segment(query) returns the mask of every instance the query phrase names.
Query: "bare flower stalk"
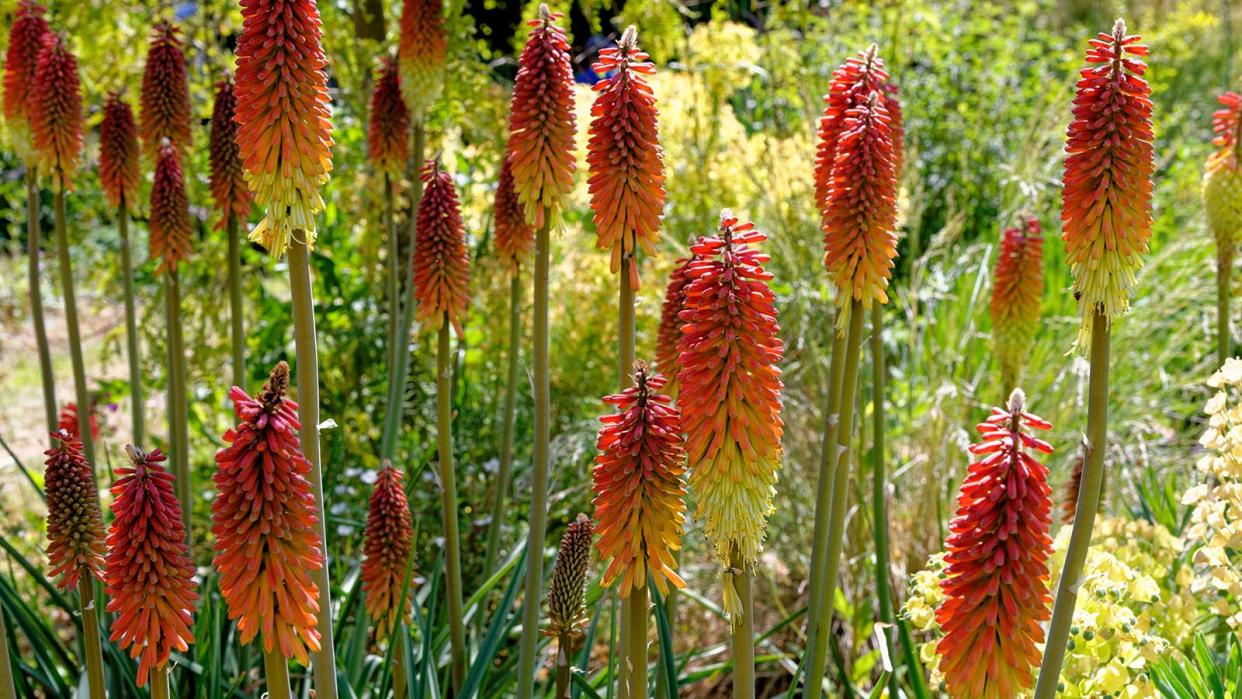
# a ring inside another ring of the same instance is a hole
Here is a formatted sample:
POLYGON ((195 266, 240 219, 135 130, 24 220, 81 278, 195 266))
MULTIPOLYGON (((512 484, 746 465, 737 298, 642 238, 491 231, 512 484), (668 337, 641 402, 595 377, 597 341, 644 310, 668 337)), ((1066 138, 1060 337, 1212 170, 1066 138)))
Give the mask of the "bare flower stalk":
POLYGON ((40 264, 42 253, 40 247, 39 192, 36 175, 33 167, 27 167, 27 227, 28 281, 33 323, 40 366, 40 373, 48 433, 54 433, 57 429, 58 425, 54 378, 49 346, 46 332, 42 296, 40 264))

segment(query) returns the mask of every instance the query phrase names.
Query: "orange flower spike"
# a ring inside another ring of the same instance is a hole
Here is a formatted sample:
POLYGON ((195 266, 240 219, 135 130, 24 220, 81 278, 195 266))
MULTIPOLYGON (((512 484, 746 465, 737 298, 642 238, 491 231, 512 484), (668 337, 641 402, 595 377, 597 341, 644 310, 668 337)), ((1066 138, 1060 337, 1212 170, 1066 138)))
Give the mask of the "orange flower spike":
POLYGON ((1209 159, 1208 170, 1215 169, 1224 166, 1237 170, 1242 168, 1242 93, 1228 92, 1217 97, 1221 108, 1213 113, 1213 144, 1217 149, 1209 159))
POLYGON ((326 73, 327 60, 322 50, 320 17, 315 0, 241 0, 243 28, 238 40, 235 83, 237 140, 248 183, 257 203, 266 209, 265 217, 248 236, 278 256, 284 254, 297 230, 311 247, 317 234, 315 217, 325 207, 319 191, 328 180, 332 165, 331 115, 326 73))
POLYGON ((1016 379, 1030 351, 1039 323, 1041 302, 1044 289, 1043 268, 1043 244, 1039 220, 1029 216, 1023 228, 1014 227, 1004 230, 995 272, 990 309, 993 337, 998 358, 1004 374, 1016 379))
POLYGON ((186 534, 173 486, 174 477, 162 466, 166 458, 158 449, 148 453, 129 444, 125 449, 133 465, 117 469, 118 479, 112 487, 114 520, 109 530, 105 578, 108 600, 107 611, 116 615, 110 638, 139 662, 137 680, 138 686, 145 686, 150 672, 159 671, 167 665, 172 650, 185 652, 194 640, 192 615, 198 599, 192 562, 187 555, 186 534))
POLYGON ((246 183, 237 140, 237 125, 234 119, 237 102, 233 84, 230 79, 218 83, 213 109, 209 142, 210 185, 215 206, 223 214, 216 227, 221 230, 226 226, 229 216, 240 222, 245 222, 249 215, 253 200, 253 196, 246 183))
POLYGON ((164 20, 153 28, 143 76, 140 103, 140 130, 146 155, 153 160, 159 157, 159 152, 163 139, 168 139, 183 155, 188 153, 191 143, 191 108, 185 56, 178 34, 180 30, 164 20))
POLYGON ((887 303, 886 290, 896 254, 896 176, 893 145, 889 114, 879 93, 872 92, 865 103, 847 110, 836 150, 833 183, 824 212, 825 265, 838 289, 839 324, 846 323, 851 300, 860 300, 866 309, 874 302, 887 303))
POLYGON ((437 158, 425 164, 422 174, 425 189, 417 213, 415 251, 413 261, 413 275, 416 318, 426 327, 437 331, 446 319, 461 337, 463 330, 461 322, 469 301, 469 260, 457 194, 450 174, 444 171, 437 158))
POLYGON ((534 246, 534 230, 526 220, 525 214, 514 187, 510 158, 507 151, 498 176, 498 183, 494 205, 495 242, 498 256, 505 267, 513 271, 531 256, 534 246))
MULTIPOLYGON (((665 200, 663 154, 659 143, 657 102, 646 77, 656 72, 646 53, 638 49, 636 29, 630 26, 615 47, 602 50, 593 72, 610 75, 594 85, 597 96, 591 108, 592 120, 588 145, 589 188, 597 233, 597 248, 611 250, 611 269, 616 274, 624 257, 633 258, 639 245, 648 254, 654 254, 665 200)), ((629 268, 632 287, 638 288, 638 267, 632 264, 629 268)))
POLYGON ((32 139, 32 112, 37 91, 35 82, 39 56, 44 44, 44 38, 50 31, 45 15, 47 10, 35 0, 21 0, 18 4, 9 34, 9 42, 5 60, 3 84, 3 110, 5 119, 14 147, 22 161, 28 165, 35 163, 37 156, 32 139))
POLYGON ((385 461, 370 499, 370 508, 364 535, 364 557, 361 570, 361 577, 367 612, 375 622, 377 640, 386 640, 401 619, 409 619, 412 582, 404 600, 400 599, 402 587, 405 583, 413 544, 413 530, 411 514, 404 489, 402 472, 385 461))
POLYGON ((1111 34, 1101 33, 1091 41, 1086 55, 1087 67, 1081 70, 1067 139, 1062 212, 1064 248, 1075 278, 1074 291, 1079 300, 1080 326, 1078 346, 1085 347, 1097 309, 1110 321, 1128 311, 1130 290, 1141 261, 1138 255, 1147 251, 1152 221, 1151 212, 1153 147, 1151 88, 1143 78, 1147 68, 1141 59, 1149 53, 1139 36, 1127 34, 1124 22, 1118 19, 1111 34))
POLYGON ((959 495, 957 515, 946 543, 946 577, 940 582, 945 598, 935 615, 945 634, 938 647, 949 695, 979 699, 1012 699, 1033 686, 1032 666, 1039 664, 1044 636, 1042 625, 1050 616, 1049 573, 1051 506, 1046 467, 1033 454, 1051 454, 1052 446, 1030 434, 1030 430, 1050 430, 1051 424, 1024 411, 1025 395, 1015 389, 1006 409, 993 408, 991 417, 977 427, 983 441, 970 447, 970 452, 981 459, 971 465, 959 495))
POLYGON ((83 117, 77 61, 61 36, 49 32, 43 36, 44 44, 39 54, 29 112, 35 150, 38 154, 40 173, 51 176, 53 192, 72 190, 72 178, 79 166, 83 139, 83 117))
POLYGON ((102 187, 110 205, 115 209, 123 205, 131 208, 138 203, 141 180, 136 122, 131 108, 116 92, 108 94, 103 111, 103 117, 99 130, 99 174, 102 187))
POLYGON ((408 152, 410 122, 407 108, 400 91, 400 80, 397 61, 390 56, 385 56, 372 95, 370 104, 369 147, 372 164, 376 171, 396 177, 405 169, 408 152))
MULTIPOLYGON (((79 438, 78 408, 74 402, 67 402, 63 406, 58 416, 58 428, 66 433, 73 439, 79 438)), ((98 440, 100 436, 98 417, 98 412, 92 408, 90 415, 90 428, 93 439, 98 440)))
POLYGON ((81 442, 63 430, 51 435, 58 445, 44 452, 47 456, 44 484, 47 509, 47 551, 50 567, 49 577, 61 577, 56 586, 63 591, 75 588, 82 572, 102 578, 105 551, 104 530, 92 468, 83 455, 81 442))
POLYGON ((675 395, 677 386, 676 375, 678 368, 679 343, 681 338, 681 323, 680 314, 683 308, 685 287, 688 283, 687 272, 695 258, 688 257, 676 260, 670 275, 662 308, 661 319, 658 328, 656 354, 656 367, 670 378, 667 386, 669 395, 675 395))
POLYGON ((442 92, 447 60, 447 44, 445 34, 442 0, 404 0, 400 22, 398 52, 400 75, 400 87, 410 113, 416 121, 424 121, 426 113, 442 92))
POLYGON ((548 11, 547 5, 540 5, 537 18, 526 22, 532 30, 521 56, 510 106, 509 146, 515 189, 526 213, 526 219, 536 227, 543 227, 545 213, 551 217, 548 223, 555 223, 559 218, 564 199, 572 191, 575 162, 573 155, 575 126, 572 71, 568 43, 564 30, 555 23, 562 15, 548 11))
POLYGON ((158 154, 150 198, 150 259, 160 259, 158 270, 170 269, 176 270, 178 263, 189 258, 191 230, 184 175, 181 169, 179 151, 166 139, 158 154))
POLYGON ((616 406, 617 412, 602 416, 593 477, 597 546, 602 561, 608 563, 601 584, 607 586, 620 579, 619 593, 623 598, 646 587, 648 572, 662 593, 667 593, 669 583, 681 589, 685 582, 677 575, 674 554, 680 548, 685 519, 685 460, 680 415, 668 396, 659 392, 666 382, 662 375, 651 373, 645 362, 635 363, 634 385, 617 394, 605 397, 603 402, 616 406))
POLYGON ((1223 107, 1215 112, 1213 120, 1215 152, 1209 156, 1202 186, 1202 194, 1209 224, 1215 236, 1219 255, 1222 255, 1222 264, 1228 267, 1232 260, 1233 248, 1242 232, 1242 94, 1230 92, 1217 97, 1223 107))
POLYGON ((289 366, 281 361, 274 369, 262 393, 254 399, 237 386, 228 393, 240 423, 222 436, 228 445, 216 453, 217 470, 214 479, 218 493, 212 505, 212 531, 216 541, 214 562, 230 619, 237 619, 241 643, 249 643, 261 632, 265 652, 278 648, 280 653, 305 665, 321 643, 317 625, 317 590, 309 574, 325 564, 317 533, 318 515, 307 476, 311 466, 302 453, 298 432, 297 404, 285 397, 289 379, 289 366))
POLYGON ((816 201, 822 213, 826 210, 827 201, 831 191, 837 144, 844 129, 849 110, 865 103, 871 92, 881 92, 885 107, 889 110, 894 142, 894 162, 902 160, 900 141, 903 131, 900 106, 896 98, 896 88, 887 83, 889 77, 883 61, 878 55, 878 47, 872 44, 868 49, 848 58, 846 62, 834 71, 828 94, 824 96, 825 109, 818 125, 818 141, 814 172, 816 201))

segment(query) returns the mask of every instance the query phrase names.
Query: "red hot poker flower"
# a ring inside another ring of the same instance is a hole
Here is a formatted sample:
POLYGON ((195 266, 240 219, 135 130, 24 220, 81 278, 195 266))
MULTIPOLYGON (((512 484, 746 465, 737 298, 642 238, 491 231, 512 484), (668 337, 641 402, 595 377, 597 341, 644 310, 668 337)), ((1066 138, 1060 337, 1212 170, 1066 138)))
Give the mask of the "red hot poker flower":
POLYGON ((1213 113, 1213 127, 1214 137, 1212 142, 1216 149, 1208 162, 1208 169, 1212 170, 1227 166, 1235 170, 1242 170, 1242 93, 1226 92, 1217 97, 1221 108, 1213 113))
POLYGON ((33 103, 38 95, 35 79, 39 54, 44 44, 44 36, 50 32, 45 8, 34 0, 20 0, 9 35, 9 42, 5 60, 3 84, 3 112, 15 149, 20 157, 28 166, 34 163, 36 155, 32 141, 31 126, 33 103))
POLYGON ((210 183, 214 204, 223 214, 217 225, 218 229, 224 229, 230 216, 242 223, 247 219, 254 198, 246 183, 237 140, 237 125, 234 119, 237 102, 232 81, 224 80, 218 84, 213 109, 209 143, 210 183))
POLYGON ((422 176, 425 188, 417 213, 415 250, 413 262, 414 295, 417 300, 416 317, 429 328, 438 330, 447 319, 460 337, 463 331, 461 322, 469 300, 469 262, 457 194, 450 174, 442 170, 438 157, 424 166, 422 176))
POLYGON ((1012 227, 1004 231, 995 273, 990 310, 995 348, 1004 374, 1016 380, 1030 350, 1039 324, 1040 308, 1044 288, 1042 255, 1043 247, 1039 219, 1028 216, 1024 227, 1012 227))
POLYGON ((564 30, 554 23, 561 18, 560 14, 550 12, 546 5, 540 5, 538 17, 526 23, 533 29, 521 55, 510 107, 510 135, 509 148, 515 188, 525 210, 527 220, 537 227, 545 225, 545 215, 550 217, 548 223, 557 221, 563 201, 573 187, 575 115, 573 109, 573 78, 568 43, 564 30))
MULTIPOLYGON (((633 258, 639 245, 648 254, 653 254, 665 200, 663 156, 659 143, 657 103, 646 77, 656 72, 646 53, 638 49, 636 29, 632 26, 627 28, 616 48, 605 48, 592 68, 596 73, 610 75, 595 85, 597 96, 591 110, 592 118, 588 147, 589 179, 588 183, 597 232, 597 248, 611 250, 611 270, 618 272, 623 257, 633 258)), ((637 265, 629 266, 632 287, 638 288, 637 265)))
POLYGON ((667 593, 669 582, 681 589, 685 582, 677 575, 674 554, 680 547, 685 518, 685 452, 682 444, 680 415, 669 397, 658 392, 666 384, 662 375, 650 373, 646 363, 638 362, 635 367, 634 385, 617 394, 605 397, 604 402, 616 406, 617 412, 600 417, 603 426, 598 435, 596 465, 593 470, 597 545, 602 560, 608 563, 601 585, 607 586, 621 579, 620 595, 627 598, 631 591, 646 588, 648 572, 661 592, 667 593))
MULTIPOLYGON (((58 428, 68 434, 75 439, 79 438, 78 408, 74 402, 67 402, 63 406, 58 416, 58 428)), ((100 434, 99 429, 98 414, 96 410, 92 409, 89 415, 92 438, 98 441, 100 434)))
POLYGON ((370 103, 369 145, 372 165, 378 172, 396 176, 405 168, 408 152, 410 122, 407 108, 400 91, 400 79, 396 59, 385 55, 370 103))
POLYGON ((173 476, 165 471, 163 463, 167 458, 158 450, 147 453, 131 445, 125 448, 133 466, 117 469, 118 479, 111 489, 115 499, 111 507, 115 517, 109 531, 105 578, 108 600, 107 611, 116 614, 110 638, 129 651, 132 658, 139 661, 137 683, 145 687, 150 671, 159 671, 167 665, 172 650, 185 651, 193 641, 192 616, 198 597, 194 580, 194 566, 187 555, 186 534, 182 521, 181 509, 173 488, 173 476))
POLYGON ((403 473, 385 461, 370 499, 370 508, 364 535, 364 557, 361 570, 361 576, 367 612, 376 623, 376 637, 383 642, 401 620, 409 617, 411 586, 405 598, 401 600, 401 589, 405 584, 413 543, 413 529, 411 515, 403 484, 403 473))
POLYGON ((138 138, 134 116, 129 105, 116 92, 108 94, 103 111, 104 115, 99 129, 99 174, 102 187, 110 205, 114 208, 134 206, 138 204, 141 181, 138 138))
POLYGON ((400 66, 400 87, 414 119, 421 122, 427 111, 439 96, 443 88, 447 53, 442 0, 404 0, 401 18, 398 51, 400 66))
POLYGON ((510 270, 515 270, 530 256, 534 246, 534 230, 527 221, 521 204, 515 191, 510 158, 507 151, 500 169, 494 207, 495 242, 498 256, 503 264, 510 270))
POLYGON ((159 270, 169 269, 175 271, 179 262, 189 258, 191 230, 184 177, 180 162, 179 151, 166 140, 159 151, 150 198, 150 258, 160 260, 159 270))
POLYGON ((60 444, 46 451, 45 494, 48 512, 47 519, 48 544, 47 549, 50 566, 49 578, 60 576, 57 587, 63 590, 75 588, 82 573, 99 577, 103 568, 105 547, 103 526, 92 468, 83 455, 81 441, 62 430, 51 436, 60 444))
POLYGON ((682 323, 680 317, 684 302, 684 291, 688 282, 687 271, 696 259, 692 256, 676 260, 666 290, 657 336, 656 365, 659 371, 670 377, 667 392, 671 395, 676 394, 679 347, 682 323))
POLYGON ((958 497, 958 509, 946 545, 946 578, 940 583, 946 598, 935 615, 946 635, 937 646, 950 695, 983 699, 1009 699, 1032 687, 1032 666, 1038 664, 1044 635, 1041 623, 1050 618, 1049 572, 1051 505, 1046 469, 1031 453, 1051 454, 1051 445, 1030 435, 1028 430, 1050 430, 1051 424, 1024 411, 1025 395, 1015 389, 1005 410, 994 408, 988 420, 977 427, 983 440, 969 449, 982 460, 972 464, 958 497))
POLYGON ((167 139, 183 154, 188 152, 191 142, 191 109, 185 57, 178 35, 179 30, 165 20, 153 28, 142 81, 140 127, 145 153, 153 160, 158 157, 163 139, 167 139))
POLYGON ((1074 99, 1073 120, 1068 128, 1064 174, 1062 218, 1066 256, 1073 270, 1081 320, 1078 345, 1085 346, 1097 309, 1110 321, 1128 310, 1130 288, 1141 262, 1139 255, 1147 250, 1151 229, 1151 206, 1153 158, 1150 89, 1143 77, 1147 69, 1141 58, 1149 54, 1140 37, 1127 34, 1124 22, 1118 19, 1111 34, 1101 33, 1091 41, 1074 99))
POLYGON ((53 191, 73 190, 72 179, 79 165, 83 138, 83 117, 77 61, 60 36, 49 32, 44 35, 44 44, 39 54, 34 83, 34 92, 30 101, 30 116, 34 145, 39 157, 39 166, 42 174, 51 175, 53 191))
POLYGON ((281 361, 273 371, 261 394, 253 399, 237 386, 229 394, 240 423, 222 436, 229 445, 216 453, 217 470, 214 476, 218 494, 212 505, 212 531, 216 540, 214 566, 219 573, 221 593, 227 603, 229 618, 237 620, 241 643, 249 643, 261 632, 265 652, 278 648, 283 657, 292 657, 305 665, 321 643, 317 625, 318 597, 310 574, 324 564, 317 531, 318 515, 307 476, 311 469, 299 446, 297 404, 285 397, 289 376, 289 366, 281 361))

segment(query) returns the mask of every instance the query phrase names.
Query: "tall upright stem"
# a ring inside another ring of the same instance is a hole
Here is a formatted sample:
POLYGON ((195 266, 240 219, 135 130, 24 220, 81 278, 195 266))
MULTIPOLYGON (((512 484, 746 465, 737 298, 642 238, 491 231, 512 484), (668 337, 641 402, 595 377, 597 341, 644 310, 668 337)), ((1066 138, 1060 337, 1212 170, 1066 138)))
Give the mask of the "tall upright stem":
POLYGON ((101 644, 98 613, 94 588, 94 578, 92 573, 84 568, 79 572, 78 589, 82 619, 82 635, 90 699, 105 699, 105 692, 101 644))
POLYGON ((129 215, 126 202, 122 199, 118 212, 118 230, 119 234, 126 318, 126 335, 131 399, 132 443, 140 445, 145 444, 145 413, 143 405, 143 392, 139 338, 137 326, 137 316, 132 263, 131 246, 129 235, 129 215))
POLYGON ((1231 280, 1234 252, 1231 242, 1228 247, 1223 247, 1217 251, 1218 272, 1217 276, 1218 296, 1217 302, 1218 318, 1217 353, 1217 367, 1223 366, 1226 360, 1230 357, 1232 350, 1232 342, 1230 318, 1230 304, 1232 289, 1231 280))
POLYGON ((317 627, 321 636, 320 649, 315 655, 313 664, 316 694, 319 699, 337 699, 337 694, 331 594, 329 575, 330 562, 323 499, 322 468, 319 437, 319 395, 316 336, 309 254, 304 231, 296 231, 288 255, 294 321, 298 410, 301 444, 304 454, 311 465, 310 479, 318 516, 317 527, 325 564, 310 574, 318 589, 317 627))
POLYGON ((230 213, 226 222, 228 241, 228 277, 230 304, 232 343, 232 367, 233 385, 245 388, 246 384, 245 351, 246 342, 241 272, 241 255, 242 247, 239 232, 239 225, 236 216, 230 213))
POLYGON ((392 693, 393 699, 406 699, 408 695, 407 687, 408 679, 408 670, 406 664, 406 633, 403 628, 397 627, 391 641, 392 645, 391 658, 393 682, 392 687, 392 693))
POLYGON ((264 665, 268 699, 292 699, 288 669, 288 660, 280 654, 279 643, 273 643, 273 650, 264 652, 264 665))
POLYGON ((871 339, 873 414, 873 466, 872 501, 875 553, 876 594, 879 620, 887 625, 882 635, 888 649, 889 658, 893 657, 892 631, 896 627, 889 574, 889 529, 887 499, 887 482, 885 452, 885 399, 886 367, 883 339, 883 310, 879 302, 872 306, 872 334, 871 339))
POLYGON ((851 300, 848 331, 844 346, 845 356, 838 402, 839 423, 836 430, 836 453, 828 457, 836 462, 832 469, 831 509, 827 526, 827 551, 823 565, 824 581, 816 611, 815 645, 810 658, 804 691, 804 699, 822 696, 822 682, 826 665, 834 606, 832 601, 837 587, 839 563, 844 544, 844 524, 850 465, 849 445, 852 434, 854 405, 858 378, 858 368, 864 315, 861 300, 851 300))
POLYGON ((572 637, 567 634, 560 634, 557 639, 557 654, 555 664, 555 699, 569 699, 570 695, 569 691, 571 676, 571 651, 572 637))
POLYGON ((93 436, 90 429, 91 404, 87 386, 74 287, 72 267, 69 252, 65 206, 65 193, 63 188, 54 194, 55 229, 58 247, 58 255, 64 300, 70 352, 74 376, 75 394, 78 408, 77 413, 80 435, 86 458, 93 468, 98 466, 95 456, 93 436))
POLYGON ((437 424, 440 476, 442 491, 442 516, 447 552, 447 585, 453 688, 460 692, 465 679, 466 667, 466 654, 463 615, 462 581, 456 487, 451 426, 452 392, 451 387, 452 371, 450 359, 450 321, 445 317, 439 330, 438 341, 436 380, 437 388, 437 424))
POLYGON ((154 668, 149 677, 151 695, 151 699, 169 699, 169 674, 166 666, 162 666, 154 668))
POLYGON ((537 229, 536 236, 533 306, 533 426, 532 485, 527 552, 527 566, 524 589, 523 622, 519 648, 518 687, 517 698, 531 699, 533 694, 544 561, 544 542, 546 534, 550 427, 549 301, 548 294, 550 262, 550 212, 544 211, 543 224, 537 229))
POLYGON ((401 307, 400 296, 401 283, 400 279, 399 246, 395 221, 393 186, 389 174, 385 172, 383 177, 384 189, 384 209, 386 233, 387 267, 387 277, 386 282, 388 321, 387 332, 387 363, 386 368, 388 385, 391 386, 397 369, 399 316, 401 307))
POLYGON ((28 281, 31 305, 32 318, 39 360, 45 412, 48 434, 55 433, 58 427, 57 403, 55 395, 55 386, 49 346, 45 326, 41 282, 41 257, 39 209, 39 193, 36 174, 33 167, 28 167, 26 176, 27 188, 27 218, 28 281))
POLYGON ((1034 699, 1053 699, 1056 693, 1075 607, 1101 495, 1101 487, 1104 477, 1104 456, 1107 434, 1110 334, 1109 319, 1098 309, 1092 321, 1088 414, 1087 421, 1087 453, 1082 475, 1072 532, 1056 594, 1054 608, 1042 662, 1034 695, 1034 699))
POLYGON ((193 537, 188 535, 191 530, 193 504, 192 485, 190 475, 188 435, 188 403, 184 340, 181 318, 181 298, 178 270, 170 267, 165 274, 165 298, 167 323, 169 434, 175 477, 174 487, 181 507, 183 521, 187 535, 187 545, 193 537))
POLYGON ((628 695, 630 699, 648 699, 648 632, 649 598, 646 586, 636 589, 631 589, 629 596, 625 599, 623 609, 627 617, 622 621, 628 625, 626 656, 627 671, 623 673, 627 676, 628 695))
POLYGON ((754 613, 752 582, 753 574, 742 558, 735 544, 731 554, 730 566, 732 570, 733 583, 740 598, 741 618, 732 621, 732 634, 731 639, 733 670, 732 678, 734 699, 756 699, 754 613))
MULTIPOLYGON (((647 631, 648 595, 645 587, 640 590, 632 590, 622 601, 622 616, 621 637, 628 661, 622 674, 621 683, 627 699, 647 699, 647 631)), ((618 326, 618 384, 621 391, 631 386, 636 354, 635 309, 635 293, 631 281, 631 276, 634 259, 629 256, 622 256, 619 275, 618 326)))
POLYGON ((9 653, 9 643, 7 625, 3 611, 0 609, 0 699, 16 699, 16 695, 9 653))
POLYGON ((520 268, 514 268, 511 277, 509 323, 509 344, 507 362, 506 392, 504 406, 499 465, 494 485, 485 562, 485 569, 489 577, 497 563, 500 536, 504 514, 504 505, 508 491, 513 459, 514 430, 521 333, 521 283, 520 268))

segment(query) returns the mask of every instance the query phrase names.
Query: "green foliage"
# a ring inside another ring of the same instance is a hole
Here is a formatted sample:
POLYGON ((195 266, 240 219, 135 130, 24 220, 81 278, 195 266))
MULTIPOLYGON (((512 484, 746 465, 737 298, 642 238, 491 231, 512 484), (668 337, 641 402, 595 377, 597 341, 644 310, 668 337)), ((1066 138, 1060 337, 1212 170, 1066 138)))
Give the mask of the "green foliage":
POLYGON ((1236 636, 1230 634, 1226 637, 1224 651, 1220 654, 1214 653, 1206 638, 1196 633, 1192 658, 1172 657, 1164 659, 1153 668, 1153 680, 1161 696, 1167 699, 1242 699, 1242 657, 1236 636))

